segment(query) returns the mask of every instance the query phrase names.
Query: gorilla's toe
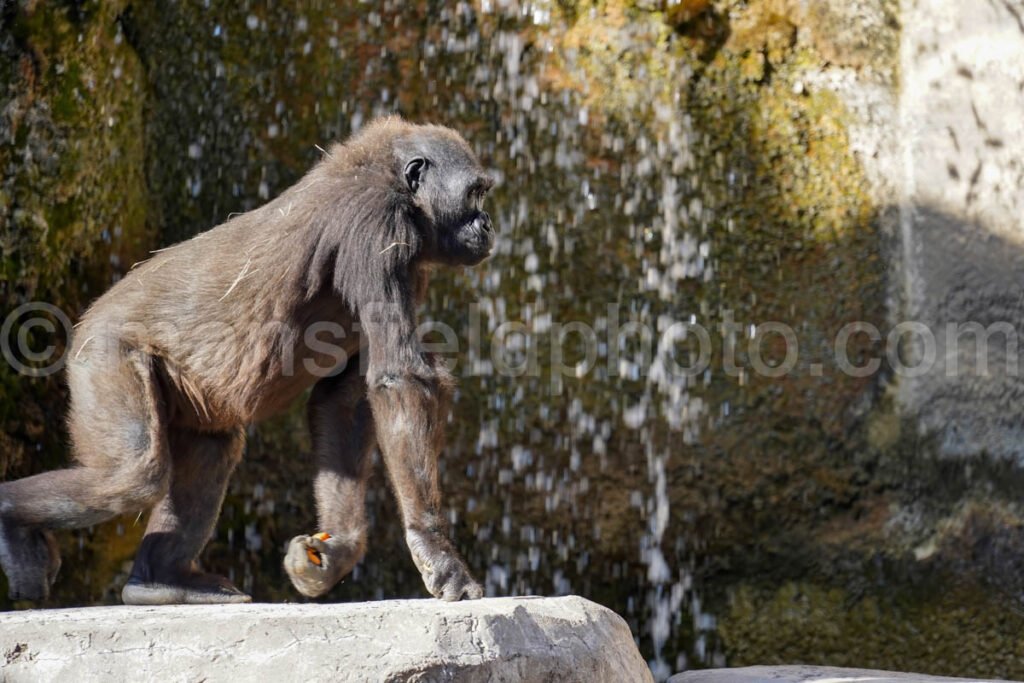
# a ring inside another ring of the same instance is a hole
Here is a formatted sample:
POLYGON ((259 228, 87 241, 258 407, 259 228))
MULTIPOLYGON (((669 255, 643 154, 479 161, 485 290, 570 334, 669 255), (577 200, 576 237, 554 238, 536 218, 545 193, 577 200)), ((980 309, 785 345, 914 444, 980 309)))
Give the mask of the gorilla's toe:
POLYGON ((235 604, 252 602, 252 598, 237 588, 225 578, 212 574, 195 572, 176 581, 168 583, 144 582, 134 578, 129 580, 122 591, 122 602, 127 605, 207 604, 235 604))

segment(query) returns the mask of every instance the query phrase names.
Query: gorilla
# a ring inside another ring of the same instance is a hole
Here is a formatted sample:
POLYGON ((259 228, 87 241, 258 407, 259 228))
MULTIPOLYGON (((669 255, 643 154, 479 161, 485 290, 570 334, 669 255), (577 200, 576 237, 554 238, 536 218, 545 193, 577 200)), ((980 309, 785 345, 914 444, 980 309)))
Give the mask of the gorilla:
POLYGON ((75 466, 0 484, 0 558, 12 599, 45 600, 61 567, 52 530, 90 526, 121 514, 153 509, 122 598, 126 604, 245 603, 252 599, 223 577, 201 571, 197 558, 213 532, 230 476, 242 456, 245 427, 280 413, 309 387, 308 418, 318 469, 314 484, 319 532, 292 538, 283 563, 296 590, 311 598, 327 593, 363 555, 366 542, 365 490, 374 448, 380 450, 401 511, 407 545, 429 593, 446 601, 481 597, 482 591, 449 539, 442 508, 437 464, 454 380, 441 360, 423 351, 416 333, 416 307, 424 299, 431 271, 438 266, 474 266, 489 256, 496 236, 482 202, 492 183, 465 140, 451 129, 389 117, 376 120, 346 142, 332 146, 321 161, 296 184, 265 205, 162 251, 135 267, 92 305, 77 326, 68 357, 69 419, 75 466))

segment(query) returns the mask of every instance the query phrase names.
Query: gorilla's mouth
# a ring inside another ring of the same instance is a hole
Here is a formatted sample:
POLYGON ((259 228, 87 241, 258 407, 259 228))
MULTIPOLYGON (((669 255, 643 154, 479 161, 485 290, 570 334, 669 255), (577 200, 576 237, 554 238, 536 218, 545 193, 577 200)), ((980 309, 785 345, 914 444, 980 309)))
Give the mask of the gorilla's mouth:
POLYGON ((454 237, 455 247, 452 251, 456 262, 465 265, 476 265, 488 257, 491 253, 495 240, 495 234, 489 215, 482 211, 477 213, 472 219, 462 224, 454 237))
POLYGON ((481 250, 485 252, 485 255, 489 255, 494 245, 495 237, 493 226, 489 214, 481 211, 474 219, 471 224, 472 228, 476 234, 481 250))

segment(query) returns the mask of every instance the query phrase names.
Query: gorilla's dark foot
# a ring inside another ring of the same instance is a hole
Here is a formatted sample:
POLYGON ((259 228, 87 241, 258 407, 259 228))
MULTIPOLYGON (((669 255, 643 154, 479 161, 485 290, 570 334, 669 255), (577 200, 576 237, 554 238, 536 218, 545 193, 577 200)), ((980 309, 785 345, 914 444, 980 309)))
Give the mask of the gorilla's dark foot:
POLYGON ((320 533, 310 536, 296 536, 290 541, 284 561, 284 567, 294 586, 300 593, 308 597, 319 597, 325 594, 332 588, 348 573, 363 555, 365 545, 361 539, 354 542, 349 542, 326 533, 320 533))
POLYGON ((406 529, 406 538, 413 560, 420 572, 427 590, 436 598, 446 601, 458 601, 464 599, 479 599, 483 597, 483 588, 471 576, 467 567, 447 538, 435 533, 406 529))
POLYGON ((61 565, 61 560, 57 544, 53 536, 49 531, 19 525, 0 516, 0 565, 8 578, 9 599, 38 601, 48 599, 50 588, 55 580, 61 565))
POLYGON ((248 603, 252 601, 251 597, 238 589, 225 578, 213 574, 193 572, 173 581, 165 582, 145 582, 133 576, 122 590, 122 602, 127 605, 207 604, 248 603))

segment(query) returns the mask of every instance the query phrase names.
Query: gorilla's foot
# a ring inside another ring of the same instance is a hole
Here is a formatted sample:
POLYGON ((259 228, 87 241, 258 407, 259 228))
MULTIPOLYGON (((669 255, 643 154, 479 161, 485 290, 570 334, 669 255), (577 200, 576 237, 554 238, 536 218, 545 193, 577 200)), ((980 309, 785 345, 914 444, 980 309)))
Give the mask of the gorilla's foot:
POLYGON ((464 562, 447 538, 436 533, 406 529, 406 538, 413 560, 420 572, 427 590, 436 598, 446 601, 458 601, 464 599, 478 599, 483 597, 483 588, 472 577, 464 562))
POLYGON ((8 579, 8 594, 10 599, 38 601, 48 599, 50 588, 55 580, 61 565, 61 560, 57 544, 53 536, 49 531, 18 525, 8 519, 0 517, 0 564, 8 579))
POLYGON ((325 594, 339 582, 354 566, 363 555, 365 548, 362 534, 354 533, 355 541, 350 541, 325 533, 319 533, 311 536, 296 536, 290 541, 284 561, 284 567, 294 587, 302 594, 308 597, 319 597, 325 594))
POLYGON ((132 576, 122 591, 122 602, 127 605, 205 604, 248 603, 252 601, 251 597, 238 589, 225 578, 213 574, 193 572, 173 581, 165 582, 147 582, 132 576))

